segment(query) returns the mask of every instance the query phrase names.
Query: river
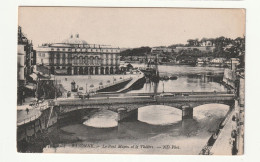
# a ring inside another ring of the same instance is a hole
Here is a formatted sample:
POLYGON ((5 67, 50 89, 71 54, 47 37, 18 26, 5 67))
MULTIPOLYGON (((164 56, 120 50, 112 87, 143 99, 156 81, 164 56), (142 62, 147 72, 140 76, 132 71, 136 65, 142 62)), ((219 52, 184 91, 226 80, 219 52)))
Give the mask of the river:
MULTIPOLYGON (((157 154, 198 154, 209 138, 217 129, 219 124, 224 118, 229 109, 228 105, 216 104, 209 104, 196 107, 193 113, 194 118, 182 121, 181 115, 182 113, 180 109, 162 105, 151 105, 144 107, 138 109, 138 120, 117 123, 117 118, 118 114, 108 110, 103 110, 95 112, 90 116, 83 117, 83 122, 72 122, 64 126, 58 128, 59 133, 57 134, 58 138, 50 139, 54 144, 46 146, 42 152, 79 153, 134 153, 157 154)), ((151 83, 145 83, 141 89, 133 90, 127 93, 146 92, 153 92, 155 87, 160 92, 168 92, 172 91, 179 92, 189 92, 194 91, 198 92, 209 91, 226 91, 225 87, 218 83, 222 79, 224 70, 223 68, 210 67, 172 66, 159 65, 159 71, 161 75, 178 75, 178 80, 160 81, 158 85, 151 83)), ((144 66, 142 65, 133 65, 136 66, 144 66)))

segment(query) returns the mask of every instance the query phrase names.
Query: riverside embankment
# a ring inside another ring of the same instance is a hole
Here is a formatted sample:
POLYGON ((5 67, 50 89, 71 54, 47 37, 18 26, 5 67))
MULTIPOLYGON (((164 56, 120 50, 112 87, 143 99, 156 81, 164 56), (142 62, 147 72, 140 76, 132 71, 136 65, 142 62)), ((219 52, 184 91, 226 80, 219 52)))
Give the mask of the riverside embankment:
MULTIPOLYGON (((17 143, 24 143, 32 141, 41 137, 42 133, 47 130, 58 122, 58 111, 50 104, 53 100, 47 100, 35 107, 28 106, 33 101, 29 101, 22 105, 17 107, 17 143)), ((140 80, 140 74, 136 75, 127 76, 123 75, 100 77, 92 76, 88 79, 93 82, 87 82, 92 85, 91 88, 86 87, 85 90, 93 92, 107 92, 116 91, 122 89, 125 91, 129 88, 133 87, 134 84, 140 80), (105 85, 101 85, 99 83, 107 81, 105 85), (101 78, 103 79, 100 81, 101 78)), ((74 78, 66 76, 66 78, 62 78, 57 77, 57 79, 60 79, 60 85, 61 83, 68 92, 71 87, 70 83, 74 80, 72 79, 74 78)), ((66 94, 61 95, 64 96, 56 100, 64 100, 71 99, 75 98, 76 92, 68 98, 66 94)), ((84 85, 83 82, 85 82, 84 78, 78 80, 78 87, 84 85)), ((18 151, 20 150, 18 147, 18 151)))

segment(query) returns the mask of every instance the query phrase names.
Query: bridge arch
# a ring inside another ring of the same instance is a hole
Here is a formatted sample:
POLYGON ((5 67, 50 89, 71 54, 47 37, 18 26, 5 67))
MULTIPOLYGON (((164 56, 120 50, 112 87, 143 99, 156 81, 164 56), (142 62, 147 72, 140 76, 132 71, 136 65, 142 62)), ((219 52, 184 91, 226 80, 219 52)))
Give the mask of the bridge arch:
POLYGON ((194 109, 200 108, 204 106, 217 106, 221 105, 231 107, 232 105, 233 104, 225 103, 220 103, 210 102, 212 103, 208 102, 210 103, 205 103, 198 105, 197 104, 194 108, 193 106, 194 109))
POLYGON ((182 121, 182 111, 177 108, 169 106, 163 105, 152 105, 148 106, 140 107, 138 109, 138 114, 137 118, 139 121, 147 123, 153 125, 165 125, 174 124, 178 123, 182 121))

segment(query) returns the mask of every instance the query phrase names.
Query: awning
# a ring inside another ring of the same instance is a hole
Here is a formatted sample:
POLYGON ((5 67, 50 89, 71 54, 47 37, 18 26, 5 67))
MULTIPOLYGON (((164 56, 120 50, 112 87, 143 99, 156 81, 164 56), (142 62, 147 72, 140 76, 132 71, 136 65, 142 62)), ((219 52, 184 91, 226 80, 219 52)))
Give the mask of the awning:
POLYGON ((25 88, 27 88, 31 90, 35 90, 36 88, 36 86, 32 85, 26 85, 25 88))
POLYGON ((65 69, 56 69, 55 72, 55 74, 67 74, 67 70, 65 69))
POLYGON ((36 81, 38 77, 37 74, 33 73, 29 76, 35 81, 36 81))

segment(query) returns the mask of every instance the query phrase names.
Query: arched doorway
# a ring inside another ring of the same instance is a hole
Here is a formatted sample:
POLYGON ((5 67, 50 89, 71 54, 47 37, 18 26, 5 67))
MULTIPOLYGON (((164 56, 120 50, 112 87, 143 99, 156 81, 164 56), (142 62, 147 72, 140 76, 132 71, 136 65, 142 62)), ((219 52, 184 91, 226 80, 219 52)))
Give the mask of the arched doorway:
POLYGON ((88 67, 85 67, 84 72, 85 75, 88 75, 88 67))
POLYGON ((93 75, 93 67, 90 67, 90 75, 93 75))
POLYGON ((95 67, 95 75, 98 75, 99 70, 98 72, 99 68, 97 67, 95 67))
POLYGON ((109 67, 106 67, 105 72, 105 74, 109 74, 109 67))
POLYGON ((95 59, 94 64, 98 64, 98 56, 96 56, 95 59))
POLYGON ((104 72, 104 67, 101 67, 101 73, 103 76, 104 72))
POLYGON ((117 65, 115 73, 118 74, 119 74, 119 67, 117 65))
POLYGON ((89 64, 89 61, 87 56, 85 56, 85 64, 89 64))
POLYGON ((89 62, 90 60, 90 64, 93 65, 93 61, 94 57, 92 56, 91 55, 89 62))
POLYGON ((52 66, 50 70, 50 73, 54 75, 55 68, 52 66))
POLYGON ((76 67, 74 67, 74 75, 78 75, 78 68, 76 67))
POLYGON ((67 74, 70 75, 71 75, 71 69, 72 71, 71 67, 68 67, 67 70, 67 74))
POLYGON ((110 67, 110 74, 114 74, 114 70, 113 67, 110 67))
POLYGON ((83 75, 83 67, 80 67, 79 70, 79 75, 83 75))

